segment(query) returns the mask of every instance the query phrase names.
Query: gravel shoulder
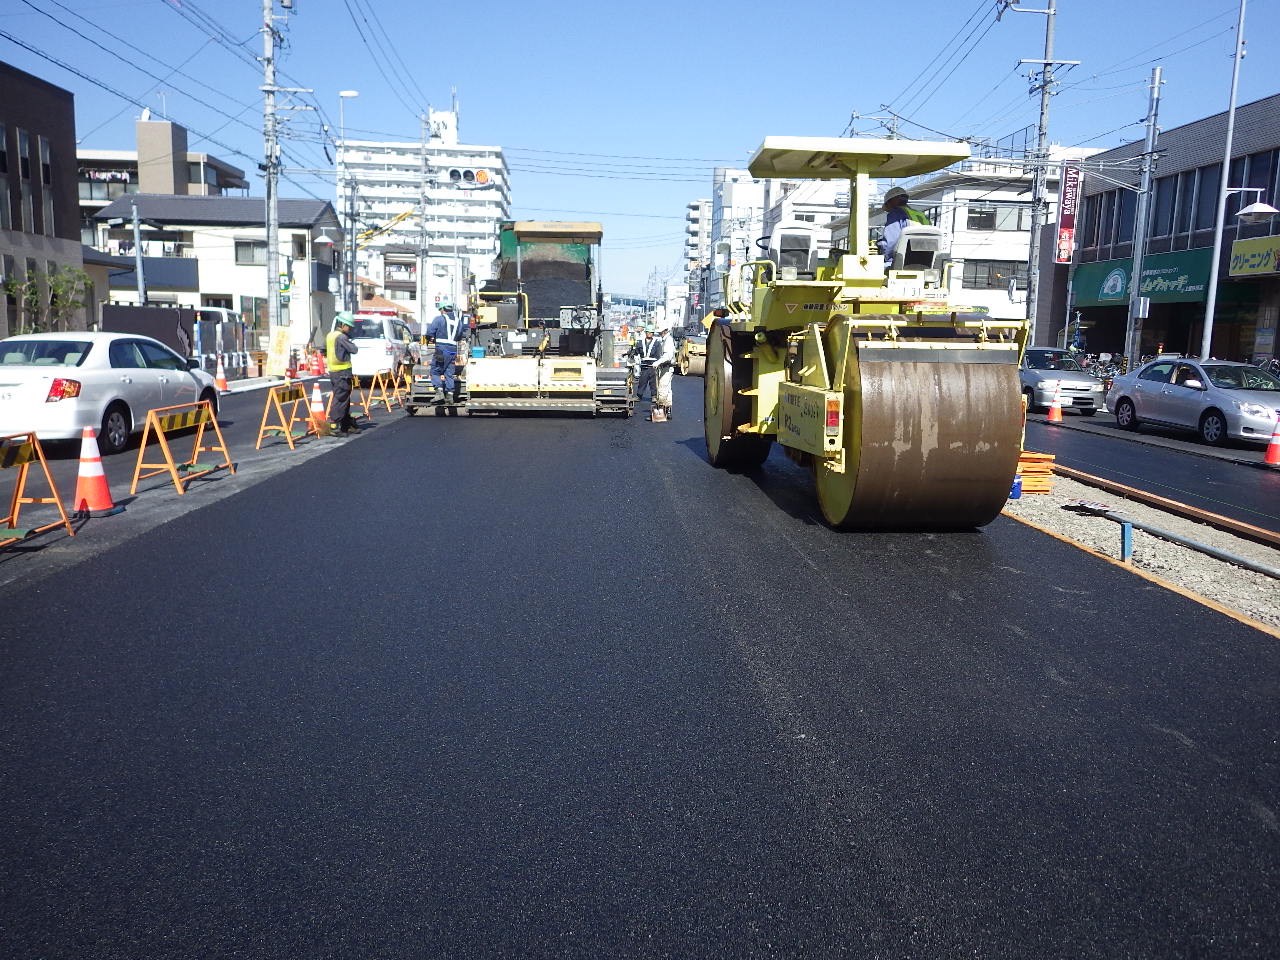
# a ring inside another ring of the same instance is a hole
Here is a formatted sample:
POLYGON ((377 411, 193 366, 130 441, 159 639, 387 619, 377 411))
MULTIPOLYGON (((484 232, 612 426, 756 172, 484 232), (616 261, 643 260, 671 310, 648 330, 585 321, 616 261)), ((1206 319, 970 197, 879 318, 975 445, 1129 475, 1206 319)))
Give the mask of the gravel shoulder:
MULTIPOLYGON (((1041 526, 1095 551, 1118 560, 1120 556, 1120 523, 1067 509, 1075 500, 1108 505, 1117 513, 1261 563, 1280 568, 1280 551, 1067 478, 1056 477, 1052 494, 1030 494, 1008 502, 1005 513, 1041 526)), ((1280 580, 1224 562, 1134 528, 1133 535, 1133 565, 1142 570, 1280 631, 1280 580)))

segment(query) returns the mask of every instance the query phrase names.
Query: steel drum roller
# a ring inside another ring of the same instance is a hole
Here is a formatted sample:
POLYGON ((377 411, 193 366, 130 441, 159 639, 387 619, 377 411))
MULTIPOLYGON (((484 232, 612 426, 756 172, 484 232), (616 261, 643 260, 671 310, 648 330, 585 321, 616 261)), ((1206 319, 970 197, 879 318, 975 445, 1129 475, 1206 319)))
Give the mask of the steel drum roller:
POLYGON ((1016 360, 974 351, 945 351, 931 353, 914 349, 869 351, 859 360, 857 347, 850 349, 845 381, 845 474, 835 473, 825 461, 814 464, 819 500, 826 518, 837 526, 854 529, 962 529, 985 525, 996 517, 1007 499, 1021 451, 1022 419, 1016 360))

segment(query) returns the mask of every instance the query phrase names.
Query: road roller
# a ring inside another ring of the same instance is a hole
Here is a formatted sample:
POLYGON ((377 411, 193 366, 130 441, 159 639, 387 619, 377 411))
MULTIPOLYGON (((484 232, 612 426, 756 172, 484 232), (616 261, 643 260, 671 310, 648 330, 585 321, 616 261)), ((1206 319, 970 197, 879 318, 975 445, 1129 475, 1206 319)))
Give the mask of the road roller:
POLYGON ((904 178, 930 173, 969 158, 967 144, 889 139, 768 137, 748 165, 755 178, 849 180, 848 237, 836 231, 831 241, 812 224, 782 222, 761 241, 759 258, 730 265, 724 294, 729 315, 709 326, 704 387, 704 421, 708 456, 712 466, 739 470, 762 466, 776 441, 791 459, 812 470, 819 505, 826 520, 836 528, 870 530, 954 530, 978 528, 994 519, 1008 498, 1021 450, 1024 418, 1017 370, 1029 329, 1026 320, 999 319, 952 303, 939 228, 908 222, 893 250, 877 252, 870 242, 869 211, 873 178, 904 178))

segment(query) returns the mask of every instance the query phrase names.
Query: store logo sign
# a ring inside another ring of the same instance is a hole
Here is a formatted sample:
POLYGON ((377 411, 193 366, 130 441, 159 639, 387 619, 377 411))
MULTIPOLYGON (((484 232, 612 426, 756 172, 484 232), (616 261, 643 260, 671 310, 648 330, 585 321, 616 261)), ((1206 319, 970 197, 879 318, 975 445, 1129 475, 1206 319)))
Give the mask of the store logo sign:
POLYGON ((1128 274, 1124 268, 1116 267, 1107 274, 1099 288, 1098 299, 1120 299, 1124 297, 1128 281, 1128 274))

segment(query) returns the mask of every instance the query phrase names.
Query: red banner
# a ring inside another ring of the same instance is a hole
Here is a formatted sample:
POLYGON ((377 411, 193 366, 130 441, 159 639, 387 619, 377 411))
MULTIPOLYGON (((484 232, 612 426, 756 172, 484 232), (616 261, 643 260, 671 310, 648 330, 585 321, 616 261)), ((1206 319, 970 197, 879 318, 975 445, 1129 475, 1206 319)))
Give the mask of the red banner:
POLYGON ((1055 256, 1055 263, 1070 263, 1073 255, 1080 186, 1082 177, 1080 168, 1077 163, 1068 162, 1063 164, 1060 179, 1059 208, 1059 218, 1055 256))

